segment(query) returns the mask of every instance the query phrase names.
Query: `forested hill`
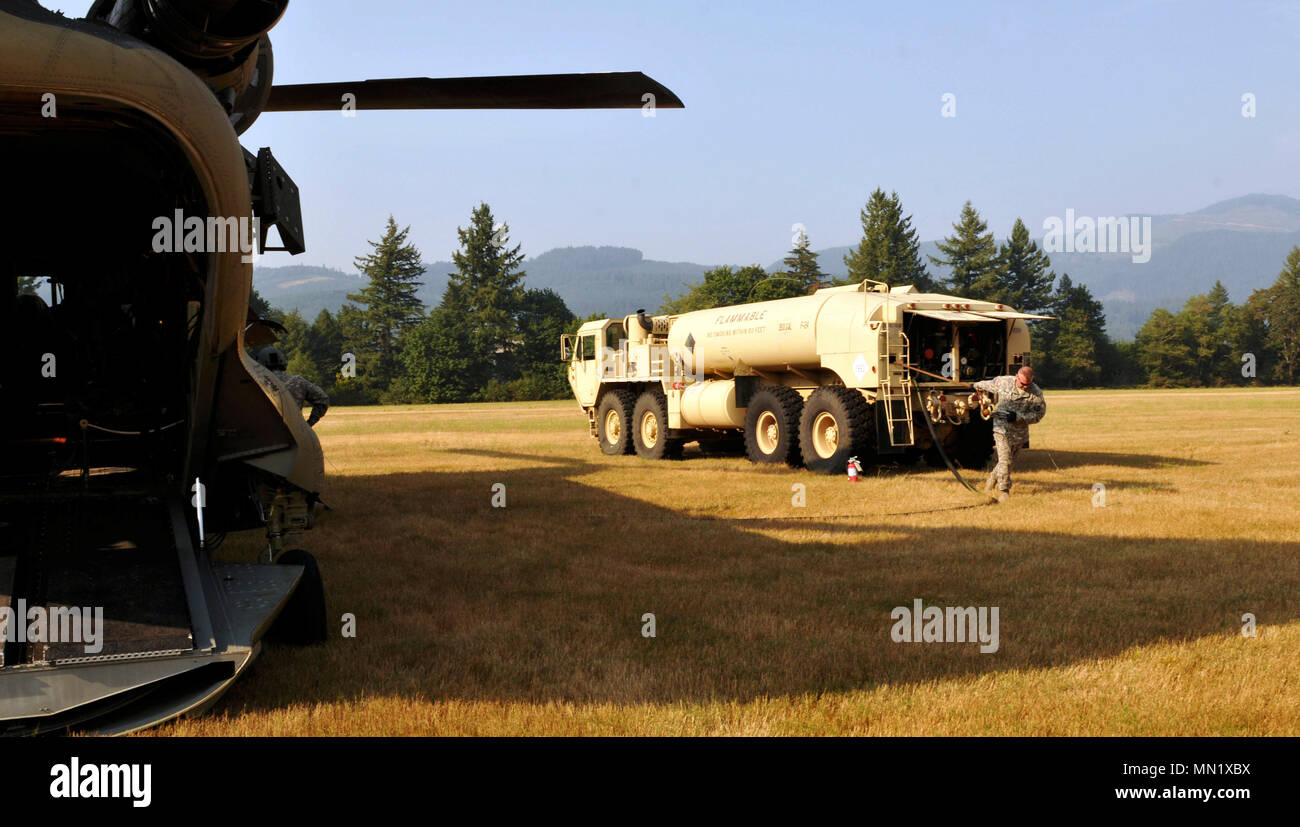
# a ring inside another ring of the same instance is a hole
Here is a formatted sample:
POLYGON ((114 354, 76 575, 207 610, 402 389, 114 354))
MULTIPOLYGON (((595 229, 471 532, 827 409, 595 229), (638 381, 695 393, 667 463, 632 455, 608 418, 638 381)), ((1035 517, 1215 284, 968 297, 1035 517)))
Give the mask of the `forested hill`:
MULTIPOLYGON (((549 288, 559 294, 574 313, 582 317, 595 312, 622 314, 642 307, 655 310, 667 294, 680 292, 685 284, 699 279, 709 266, 704 265, 646 260, 638 249, 606 246, 602 247, 568 247, 551 250, 524 261, 526 287, 538 289, 549 288)), ((257 267, 254 285, 272 305, 285 310, 297 309, 309 321, 322 309, 337 310, 346 300, 346 295, 365 286, 358 275, 328 267, 295 265, 286 267, 257 267)), ((448 274, 456 268, 449 260, 426 263, 426 279, 418 295, 430 309, 440 303, 448 274)))

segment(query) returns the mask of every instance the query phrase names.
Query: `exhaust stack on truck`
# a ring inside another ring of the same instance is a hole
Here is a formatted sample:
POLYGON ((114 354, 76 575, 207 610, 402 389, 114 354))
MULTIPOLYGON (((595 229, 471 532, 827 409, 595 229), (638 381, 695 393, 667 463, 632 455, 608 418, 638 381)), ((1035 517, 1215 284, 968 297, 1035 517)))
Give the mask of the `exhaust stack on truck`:
POLYGON ((992 450, 991 426, 969 396, 970 383, 1014 371, 1029 361, 1030 339, 1026 321, 1046 317, 1020 313, 1004 305, 868 282, 824 289, 807 296, 647 318, 642 310, 623 318, 586 322, 575 335, 562 337, 561 353, 575 397, 588 417, 589 430, 606 454, 636 453, 644 458, 675 458, 687 442, 698 441, 704 450, 743 450, 752 462, 789 464, 827 473, 843 473, 849 458, 895 455, 941 462, 922 416, 928 416, 945 451, 967 467, 983 466, 992 450))

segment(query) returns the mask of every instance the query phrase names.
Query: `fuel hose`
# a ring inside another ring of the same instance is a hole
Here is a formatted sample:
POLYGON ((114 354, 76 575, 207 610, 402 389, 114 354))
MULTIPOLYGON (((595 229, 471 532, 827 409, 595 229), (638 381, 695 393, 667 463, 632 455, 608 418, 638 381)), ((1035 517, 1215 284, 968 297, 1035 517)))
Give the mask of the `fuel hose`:
MULTIPOLYGON (((948 456, 934 429, 929 413, 925 410, 923 417, 932 438, 933 445, 955 478, 967 489, 978 496, 985 497, 982 493, 964 479, 948 456)), ((920 373, 949 381, 946 377, 942 377, 909 365, 909 369, 920 373)))

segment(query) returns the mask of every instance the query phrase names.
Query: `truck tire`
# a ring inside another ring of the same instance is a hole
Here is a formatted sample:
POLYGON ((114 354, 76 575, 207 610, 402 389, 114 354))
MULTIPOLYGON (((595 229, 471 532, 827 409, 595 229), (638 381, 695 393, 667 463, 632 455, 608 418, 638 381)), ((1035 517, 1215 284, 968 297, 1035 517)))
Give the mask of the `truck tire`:
POLYGON ((804 400, 796 390, 781 386, 764 386, 754 393, 747 408, 744 433, 747 457, 754 463, 785 463, 797 468, 802 462, 802 457, 798 448, 799 436, 799 422, 804 400))
POLYGON ((671 439, 667 438, 668 426, 668 416, 667 401, 662 391, 656 388, 651 388, 642 393, 636 402, 631 420, 632 426, 632 437, 636 454, 645 459, 673 459, 680 458, 684 442, 679 439, 671 439))
POLYGON ((809 470, 822 473, 836 473, 844 471, 850 458, 865 455, 872 451, 871 436, 875 423, 872 410, 861 392, 841 386, 825 386, 816 389, 804 403, 800 423, 799 439, 804 464, 809 470))
POLYGON ((602 452, 607 455, 618 455, 631 454, 634 450, 631 425, 636 398, 632 392, 624 389, 613 389, 605 392, 601 399, 597 413, 597 422, 598 438, 602 452))

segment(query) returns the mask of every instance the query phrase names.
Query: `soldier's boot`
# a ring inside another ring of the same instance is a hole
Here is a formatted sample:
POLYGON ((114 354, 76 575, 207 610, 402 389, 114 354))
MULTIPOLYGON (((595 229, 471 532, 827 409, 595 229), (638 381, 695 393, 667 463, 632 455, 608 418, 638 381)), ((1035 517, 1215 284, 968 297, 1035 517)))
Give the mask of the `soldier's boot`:
POLYGON ((1000 503, 1004 503, 1008 500, 1009 496, 1009 491, 1003 490, 999 490, 996 495, 996 502, 1000 503))

